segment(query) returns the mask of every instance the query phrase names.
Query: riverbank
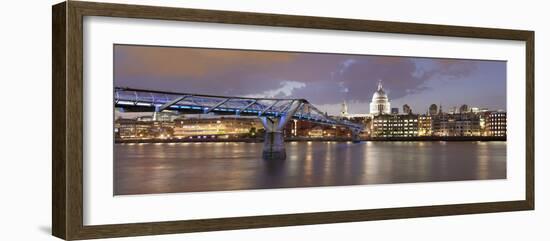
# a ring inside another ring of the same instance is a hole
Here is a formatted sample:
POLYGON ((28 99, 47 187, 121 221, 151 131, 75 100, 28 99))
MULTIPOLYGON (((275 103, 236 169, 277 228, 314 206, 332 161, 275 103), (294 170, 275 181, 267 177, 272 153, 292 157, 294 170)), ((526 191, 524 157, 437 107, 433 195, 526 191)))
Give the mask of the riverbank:
MULTIPOLYGON (((430 136, 421 136, 417 137, 378 137, 360 138, 360 141, 385 141, 389 142, 402 141, 447 141, 451 142, 470 141, 506 141, 506 137, 474 136, 450 136, 446 137, 430 136)), ((218 142, 244 142, 248 143, 263 142, 263 138, 243 138, 221 139, 214 138, 196 139, 181 139, 174 138, 170 139, 116 139, 114 143, 188 143, 218 142)), ((352 141, 351 138, 344 137, 340 138, 336 137, 323 137, 319 138, 297 137, 284 138, 286 142, 323 141, 330 141, 343 142, 352 141)))

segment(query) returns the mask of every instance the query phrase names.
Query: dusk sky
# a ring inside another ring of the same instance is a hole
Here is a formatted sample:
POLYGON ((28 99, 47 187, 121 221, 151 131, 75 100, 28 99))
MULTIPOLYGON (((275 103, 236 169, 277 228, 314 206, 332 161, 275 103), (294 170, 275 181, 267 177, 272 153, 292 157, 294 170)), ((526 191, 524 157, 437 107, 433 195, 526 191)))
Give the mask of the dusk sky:
POLYGON ((506 61, 464 60, 406 57, 284 52, 167 47, 115 45, 114 50, 115 86, 189 93, 237 96, 295 98, 305 98, 328 114, 336 114, 340 111, 343 100, 348 103, 348 112, 353 114, 369 112, 369 103, 380 79, 391 102, 391 107, 398 107, 401 113, 403 104, 411 106, 414 113, 425 113, 431 103, 441 104, 446 112, 450 107, 465 104, 476 107, 486 107, 492 110, 506 109, 506 61))

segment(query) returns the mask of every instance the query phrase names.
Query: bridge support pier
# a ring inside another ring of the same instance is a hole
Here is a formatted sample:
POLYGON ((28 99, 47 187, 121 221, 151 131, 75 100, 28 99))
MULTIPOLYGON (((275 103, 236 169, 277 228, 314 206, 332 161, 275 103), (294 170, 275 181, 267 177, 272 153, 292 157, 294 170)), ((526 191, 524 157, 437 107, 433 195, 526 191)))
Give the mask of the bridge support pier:
POLYGON ((283 130, 286 123, 286 116, 278 118, 273 118, 262 116, 260 119, 263 125, 265 130, 264 143, 263 149, 262 156, 264 160, 286 160, 286 152, 285 147, 283 130))
POLYGON ((264 144, 263 149, 262 156, 264 160, 285 160, 286 158, 286 153, 284 140, 283 133, 281 132, 266 132, 265 135, 264 144))
POLYGON ((357 130, 353 129, 352 132, 352 142, 355 143, 359 143, 361 141, 360 138, 359 133, 360 135, 360 130, 357 130))
POLYGON ((260 116, 259 117, 263 126, 265 130, 264 143, 263 149, 262 156, 264 160, 286 160, 286 152, 284 140, 284 127, 292 117, 302 103, 297 101, 293 101, 287 108, 289 110, 285 114, 276 117, 260 116))

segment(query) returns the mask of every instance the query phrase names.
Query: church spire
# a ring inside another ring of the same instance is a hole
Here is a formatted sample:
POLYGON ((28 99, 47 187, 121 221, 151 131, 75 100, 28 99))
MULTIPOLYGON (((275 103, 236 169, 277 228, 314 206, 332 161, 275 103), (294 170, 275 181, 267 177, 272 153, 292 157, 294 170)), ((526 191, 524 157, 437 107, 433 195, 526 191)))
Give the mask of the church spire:
POLYGON ((348 107, 346 102, 345 99, 342 105, 341 114, 342 117, 346 117, 348 114, 348 107))
POLYGON ((382 80, 379 80, 378 87, 378 91, 382 90, 382 80))

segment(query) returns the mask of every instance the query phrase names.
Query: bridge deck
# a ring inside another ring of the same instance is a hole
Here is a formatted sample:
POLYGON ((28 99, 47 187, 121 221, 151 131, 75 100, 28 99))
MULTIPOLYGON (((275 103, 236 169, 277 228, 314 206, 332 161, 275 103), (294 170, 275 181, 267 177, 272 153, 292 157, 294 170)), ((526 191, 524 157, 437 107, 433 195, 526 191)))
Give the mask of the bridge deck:
POLYGON ((177 111, 181 113, 196 114, 202 114, 211 113, 222 115, 261 116, 266 116, 275 117, 282 116, 290 112, 290 108, 297 100, 300 104, 292 117, 293 118, 321 124, 341 126, 359 131, 363 129, 363 125, 356 123, 331 117, 320 111, 306 100, 302 99, 266 98, 244 97, 207 95, 188 93, 179 93, 149 90, 122 88, 115 88, 114 99, 114 106, 130 112, 152 112, 166 110, 177 111))

